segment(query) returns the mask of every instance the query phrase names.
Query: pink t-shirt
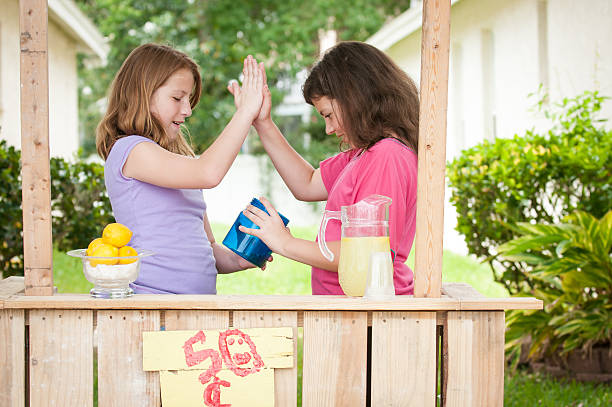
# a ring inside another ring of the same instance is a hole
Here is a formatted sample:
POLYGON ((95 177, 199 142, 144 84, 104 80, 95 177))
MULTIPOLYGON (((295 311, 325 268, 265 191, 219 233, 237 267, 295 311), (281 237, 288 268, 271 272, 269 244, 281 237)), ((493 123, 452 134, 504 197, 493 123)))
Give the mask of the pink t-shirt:
MULTIPOLYGON (((413 294, 413 272, 405 263, 411 249, 415 234, 416 216, 417 173, 418 165, 417 156, 414 151, 394 138, 385 138, 360 155, 361 150, 350 150, 336 155, 321 162, 320 171, 324 185, 328 192, 328 198, 325 209, 338 212, 342 207, 353 204, 372 194, 378 194, 390 197, 393 201, 389 208, 389 223, 390 245, 395 254, 394 265, 394 283, 396 294, 400 295, 413 294)), ((338 280, 338 273, 312 267, 312 293, 316 295, 344 295, 338 280)), ((326 241, 341 241, 341 222, 337 220, 329 220, 325 237, 326 241)))

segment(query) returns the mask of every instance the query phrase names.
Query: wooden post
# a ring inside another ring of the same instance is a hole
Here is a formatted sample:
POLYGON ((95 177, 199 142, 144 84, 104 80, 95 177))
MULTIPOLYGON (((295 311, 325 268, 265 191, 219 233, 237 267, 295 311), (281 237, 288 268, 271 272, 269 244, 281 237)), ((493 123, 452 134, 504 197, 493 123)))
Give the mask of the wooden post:
POLYGON ((48 6, 46 0, 20 0, 20 66, 21 104, 22 192, 25 290, 26 295, 53 295, 50 175, 49 128, 48 55, 48 41, 47 37, 48 19, 48 6))
POLYGON ((423 0, 423 10, 421 62, 420 109, 418 177, 415 255, 415 296, 438 298, 441 294, 441 285, 443 242, 443 226, 445 171, 446 127, 450 33, 450 0, 423 0))

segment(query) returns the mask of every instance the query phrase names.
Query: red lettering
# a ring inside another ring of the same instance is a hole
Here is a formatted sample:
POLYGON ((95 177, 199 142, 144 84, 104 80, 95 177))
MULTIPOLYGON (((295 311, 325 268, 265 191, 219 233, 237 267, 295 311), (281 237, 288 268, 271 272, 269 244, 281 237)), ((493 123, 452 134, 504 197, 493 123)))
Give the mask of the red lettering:
POLYGON ((230 329, 219 334, 219 349, 227 368, 240 377, 244 377, 250 374, 258 372, 265 365, 256 350, 256 347, 250 336, 237 329, 230 329), (243 340, 249 347, 249 352, 230 352, 229 346, 234 344, 234 338, 229 336, 239 336, 238 343, 241 344, 243 340), (245 367, 239 367, 245 365, 252 360, 253 362, 253 366, 249 368, 245 367))
POLYGON ((186 362, 189 367, 195 366, 208 358, 211 358, 211 366, 199 376, 199 379, 202 384, 205 384, 222 369, 222 362, 218 352, 212 349, 206 349, 198 351, 194 351, 193 346, 194 344, 199 342, 204 344, 206 337, 203 331, 200 331, 191 338, 187 340, 183 346, 186 362))
POLYGON ((220 379, 214 376, 213 382, 209 384, 206 388, 204 392, 204 402, 206 406, 211 407, 231 407, 231 404, 221 404, 220 399, 220 386, 229 387, 232 385, 228 382, 220 379))

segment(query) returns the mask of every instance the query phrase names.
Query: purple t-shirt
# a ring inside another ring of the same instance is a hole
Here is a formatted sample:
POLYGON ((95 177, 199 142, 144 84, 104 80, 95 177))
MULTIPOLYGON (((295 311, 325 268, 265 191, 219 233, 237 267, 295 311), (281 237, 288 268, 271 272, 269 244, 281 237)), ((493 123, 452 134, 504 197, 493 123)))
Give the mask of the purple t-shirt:
POLYGON ((217 272, 212 248, 204 230, 203 219, 206 208, 201 189, 174 189, 161 187, 124 176, 122 170, 130 152, 138 143, 154 141, 143 137, 134 135, 123 137, 115 142, 105 163, 105 183, 116 221, 129 227, 134 232, 129 246, 152 250, 156 255, 143 258, 138 278, 131 286, 136 293, 183 294, 216 294, 216 280, 217 272))

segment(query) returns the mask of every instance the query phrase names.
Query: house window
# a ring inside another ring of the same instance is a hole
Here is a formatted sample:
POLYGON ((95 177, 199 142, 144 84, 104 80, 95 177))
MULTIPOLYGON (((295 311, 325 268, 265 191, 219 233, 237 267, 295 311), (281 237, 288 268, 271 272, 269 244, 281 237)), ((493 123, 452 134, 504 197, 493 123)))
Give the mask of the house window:
POLYGON ((482 32, 482 62, 483 116, 484 123, 483 128, 485 138, 492 140, 497 137, 496 112, 495 100, 496 96, 495 91, 495 66, 494 43, 494 35, 492 31, 485 28, 482 32))

